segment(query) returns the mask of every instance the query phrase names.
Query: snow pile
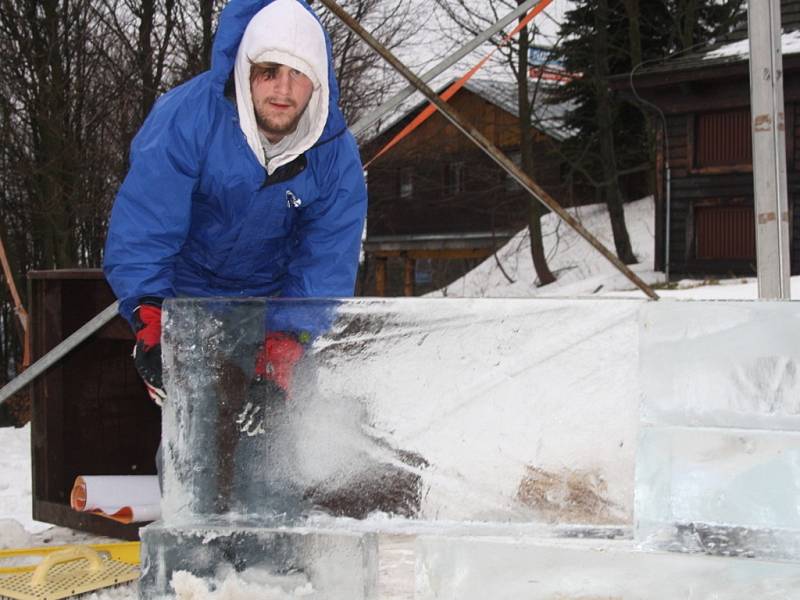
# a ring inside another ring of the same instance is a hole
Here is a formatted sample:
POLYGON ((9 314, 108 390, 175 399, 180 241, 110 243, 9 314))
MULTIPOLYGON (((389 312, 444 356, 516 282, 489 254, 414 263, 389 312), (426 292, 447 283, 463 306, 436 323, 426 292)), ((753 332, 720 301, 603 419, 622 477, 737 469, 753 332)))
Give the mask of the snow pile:
POLYGON ((231 569, 224 573, 221 573, 215 581, 209 582, 184 571, 178 571, 173 574, 171 584, 175 592, 175 600, 289 600, 312 596, 314 592, 312 585, 305 576, 300 573, 278 576, 265 570, 249 569, 239 573, 231 569))
MULTIPOLYGON (((545 251, 551 271, 557 278, 557 282, 539 288, 530 253, 530 237, 527 228, 518 233, 494 255, 465 276, 430 296, 492 297, 577 296, 609 291, 634 289, 633 285, 610 263, 573 230, 552 212, 542 218, 542 229, 545 251)), ((652 271, 654 254, 653 231, 654 202, 651 196, 625 205, 625 218, 633 250, 640 262, 630 268, 649 284, 663 281, 663 274, 652 271)), ((607 209, 602 203, 567 210, 608 248, 613 251, 614 245, 607 209)))
MULTIPOLYGON (((643 293, 637 288, 596 250, 551 212, 542 218, 544 245, 550 268, 557 278, 556 282, 539 288, 530 253, 530 242, 527 228, 521 231, 496 253, 463 277, 428 296, 473 297, 580 297, 597 295, 607 297, 644 297, 643 293)), ((625 205, 625 219, 634 253, 640 261, 629 267, 650 286, 655 285, 657 294, 662 298, 758 300, 757 278, 753 277, 672 281, 668 287, 659 287, 664 281, 664 272, 653 271, 654 245, 654 203, 651 196, 625 205)), ((612 252, 614 248, 609 217, 605 205, 597 204, 568 210, 574 216, 612 252)), ((791 278, 791 298, 800 298, 800 276, 791 278)))
MULTIPOLYGON (((30 545, 31 541, 31 535, 16 519, 0 518, 0 549, 25 547, 30 545)), ((28 557, 21 557, 18 559, 11 560, 11 559, 0 561, 0 566, 7 567, 22 565, 30 562, 28 557)), ((37 557, 33 562, 39 562, 37 557)))
POLYGON ((3 452, 0 455, 0 503, 2 509, 0 525, 0 547, 16 547, 21 540, 17 525, 21 525, 29 532, 34 533, 47 529, 50 525, 33 520, 31 516, 31 471, 30 424, 22 428, 0 428, 3 452), (13 519, 14 523, 8 521, 13 519))

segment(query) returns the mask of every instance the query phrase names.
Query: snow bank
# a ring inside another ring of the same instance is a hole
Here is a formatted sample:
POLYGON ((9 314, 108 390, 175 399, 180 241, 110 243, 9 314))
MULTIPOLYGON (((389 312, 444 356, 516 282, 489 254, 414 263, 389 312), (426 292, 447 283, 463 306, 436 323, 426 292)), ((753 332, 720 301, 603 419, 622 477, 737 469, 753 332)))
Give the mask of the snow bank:
MULTIPOLYGON (((539 288, 530 253, 530 239, 527 227, 519 232, 493 256, 489 258, 468 274, 437 292, 432 292, 430 296, 493 297, 577 296, 613 290, 635 289, 633 285, 612 265, 574 231, 551 212, 541 219, 545 250, 550 268, 557 278, 555 283, 539 288)), ((648 283, 663 281, 663 274, 652 271, 654 250, 653 237, 654 204, 652 196, 625 205, 625 218, 634 252, 640 262, 631 268, 648 283)), ((572 208, 568 211, 613 252, 613 236, 606 206, 601 204, 572 208)))
POLYGON ((0 428, 0 438, 3 451, 0 454, 0 505, 3 509, 0 518, 0 547, 17 547, 24 541, 20 532, 20 526, 32 534, 47 529, 51 525, 33 520, 31 504, 31 473, 30 424, 22 428, 0 428))

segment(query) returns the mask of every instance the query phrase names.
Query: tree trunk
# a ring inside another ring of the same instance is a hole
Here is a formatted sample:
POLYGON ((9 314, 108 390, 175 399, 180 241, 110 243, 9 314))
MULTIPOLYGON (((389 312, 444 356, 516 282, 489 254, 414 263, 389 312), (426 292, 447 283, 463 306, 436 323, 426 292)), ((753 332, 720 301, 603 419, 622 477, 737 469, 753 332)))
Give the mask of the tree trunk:
POLYGON ((623 201, 618 179, 613 132, 613 121, 610 95, 607 83, 608 79, 608 27, 609 17, 608 0, 598 0, 595 12, 596 34, 594 39, 595 61, 595 96, 597 109, 598 134, 600 146, 600 156, 605 184, 605 196, 611 222, 616 251, 620 260, 629 265, 636 262, 625 223, 623 201))
POLYGON ((70 51, 62 41, 66 34, 62 33, 61 20, 69 21, 68 4, 59 7, 59 0, 47 0, 43 7, 43 36, 39 38, 40 46, 35 49, 38 59, 39 86, 38 93, 38 109, 35 116, 40 137, 40 142, 37 153, 38 205, 42 238, 45 250, 45 265, 54 268, 67 268, 76 266, 76 253, 75 232, 72 226, 74 205, 73 201, 75 169, 72 159, 76 151, 70 139, 70 119, 67 87, 68 83, 63 62, 70 51))
POLYGON ((682 17, 681 22, 680 39, 681 47, 684 49, 691 47, 694 43, 694 32, 696 27, 697 11, 697 0, 684 0, 680 3, 682 8, 681 13, 682 17))
MULTIPOLYGON (((532 145, 531 104, 528 93, 528 63, 527 59, 529 42, 527 25, 520 31, 519 38, 518 71, 517 72, 521 162, 523 171, 533 179, 535 169, 532 145)), ((529 203, 528 218, 531 254, 540 287, 555 282, 556 278, 549 268, 543 244, 543 239, 541 227, 541 217, 544 211, 539 201, 529 197, 529 203)))
MULTIPOLYGON (((628 23, 630 56, 631 60, 631 70, 636 68, 643 62, 643 55, 640 24, 640 0, 624 0, 628 23)), ((647 137, 648 160, 651 166, 648 175, 648 192, 655 196, 657 191, 656 172, 656 123, 648 118, 646 112, 637 104, 643 115, 643 128, 647 137)))
POLYGON ((150 110, 155 100, 156 94, 156 82, 154 82, 152 37, 155 14, 155 0, 142 0, 138 14, 139 22, 137 53, 136 61, 142 86, 140 100, 139 123, 143 122, 150 110))
POLYGON ((637 67, 642 61, 642 50, 640 24, 640 11, 639 0, 624 0, 625 9, 627 14, 628 21, 630 57, 631 57, 631 68, 637 67))
POLYGON ((211 56, 213 37, 213 10, 214 0, 199 0, 200 6, 202 33, 202 46, 201 50, 202 60, 202 70, 206 70, 210 69, 211 63, 211 56))

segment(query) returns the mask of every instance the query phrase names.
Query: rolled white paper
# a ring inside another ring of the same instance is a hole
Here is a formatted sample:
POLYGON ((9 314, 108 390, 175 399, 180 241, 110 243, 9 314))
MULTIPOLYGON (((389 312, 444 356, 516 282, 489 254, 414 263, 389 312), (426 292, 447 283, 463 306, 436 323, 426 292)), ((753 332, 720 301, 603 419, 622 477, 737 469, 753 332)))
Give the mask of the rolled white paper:
POLYGON ((160 517, 160 491, 157 475, 111 476, 85 476, 77 477, 73 486, 70 498, 72 508, 78 511, 88 512, 109 518, 119 522, 126 523, 156 520, 160 517))

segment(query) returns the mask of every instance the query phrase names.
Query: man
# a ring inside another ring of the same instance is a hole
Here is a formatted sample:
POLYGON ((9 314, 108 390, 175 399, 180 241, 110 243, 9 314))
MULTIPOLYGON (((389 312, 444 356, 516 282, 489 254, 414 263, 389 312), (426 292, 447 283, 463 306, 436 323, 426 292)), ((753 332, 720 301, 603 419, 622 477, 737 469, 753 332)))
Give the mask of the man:
MULTIPOLYGON (((330 42, 313 12, 303 0, 232 0, 222 12, 213 48, 211 69, 160 97, 132 144, 130 170, 119 191, 111 214, 103 271, 120 301, 120 312, 136 329, 135 363, 153 400, 164 400, 160 349, 162 300, 177 296, 225 296, 336 297, 353 295, 367 195, 357 146, 337 105, 338 89, 334 76, 330 42)), ((268 333, 255 373, 285 390, 291 379, 292 367, 303 353, 304 333, 294 330, 268 333)))

